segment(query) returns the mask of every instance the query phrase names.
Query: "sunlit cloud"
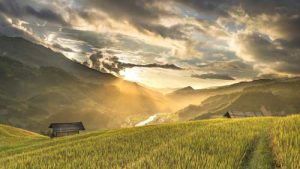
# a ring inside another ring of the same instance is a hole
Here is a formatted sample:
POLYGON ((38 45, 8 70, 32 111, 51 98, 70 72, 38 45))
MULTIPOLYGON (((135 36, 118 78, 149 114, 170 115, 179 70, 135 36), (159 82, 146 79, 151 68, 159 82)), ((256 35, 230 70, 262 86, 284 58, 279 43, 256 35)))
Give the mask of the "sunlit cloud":
POLYGON ((123 74, 119 77, 149 85, 165 87, 165 84, 176 84, 176 86, 186 86, 192 84, 198 87, 205 87, 209 85, 231 83, 235 81, 253 79, 263 75, 280 75, 294 76, 299 75, 300 54, 299 49, 300 39, 299 32, 300 24, 299 2, 291 0, 280 0, 272 2, 246 0, 238 2, 233 1, 207 0, 200 1, 186 0, 167 0, 163 1, 155 0, 98 0, 74 1, 62 0, 46 1, 30 0, 26 1, 14 0, 1 0, 0 5, 0 34, 20 36, 44 45, 62 53, 69 58, 85 64, 91 66, 91 55, 100 51, 104 51, 111 56, 117 58, 118 62, 136 65, 159 64, 172 64, 185 68, 181 71, 168 69, 137 67, 128 67, 120 69, 123 74), (236 79, 229 82, 220 79, 216 82, 213 78, 194 78, 190 76, 202 74, 215 75, 227 75, 236 79), (155 76, 156 72, 160 72, 161 77, 155 76))

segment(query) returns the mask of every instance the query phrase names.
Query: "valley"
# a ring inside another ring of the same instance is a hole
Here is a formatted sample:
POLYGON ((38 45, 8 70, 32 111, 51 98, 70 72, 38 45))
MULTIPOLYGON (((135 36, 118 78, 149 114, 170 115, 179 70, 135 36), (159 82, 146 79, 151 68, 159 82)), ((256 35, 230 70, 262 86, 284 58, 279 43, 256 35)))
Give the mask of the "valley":
POLYGON ((156 112, 173 112, 169 105, 170 101, 158 92, 143 87, 133 82, 123 80, 110 74, 100 72, 68 59, 64 56, 40 45, 34 44, 21 38, 4 37, 0 37, 0 69, 0 123, 8 124, 41 133, 47 133, 50 122, 62 122, 83 121, 89 130, 94 130, 106 128, 117 128, 123 126, 131 126, 156 112), (21 50, 15 50, 11 47, 16 47, 21 50))
POLYGON ((267 116, 271 115, 280 116, 299 113, 300 109, 298 102, 300 94, 300 78, 263 79, 237 83, 232 85, 207 89, 195 89, 188 87, 166 94, 144 87, 136 83, 123 80, 110 74, 100 72, 68 59, 64 56, 40 45, 34 44, 21 38, 6 37, 2 36, 0 40, 0 81, 0 113, 1 117, 0 122, 6 124, 45 134, 50 130, 46 127, 52 122, 64 122, 81 121, 86 124, 88 130, 93 130, 134 126, 158 113, 155 119, 150 120, 147 124, 153 124, 221 117, 226 111, 255 111, 262 112, 267 116), (14 50, 13 46, 22 50, 14 50))

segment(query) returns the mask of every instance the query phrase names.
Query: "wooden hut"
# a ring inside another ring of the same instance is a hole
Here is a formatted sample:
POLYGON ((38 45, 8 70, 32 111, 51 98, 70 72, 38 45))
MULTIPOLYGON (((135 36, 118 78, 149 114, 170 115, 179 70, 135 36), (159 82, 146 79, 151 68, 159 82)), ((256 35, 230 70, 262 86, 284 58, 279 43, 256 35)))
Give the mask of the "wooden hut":
POLYGON ((261 112, 242 112, 232 111, 228 111, 230 112, 226 112, 223 116, 223 117, 230 118, 237 118, 252 117, 258 117, 263 116, 265 115, 261 112))
POLYGON ((51 137, 59 137, 71 135, 78 134, 80 130, 85 130, 84 126, 83 126, 82 122, 73 122, 71 123, 51 123, 48 127, 52 129, 51 137))

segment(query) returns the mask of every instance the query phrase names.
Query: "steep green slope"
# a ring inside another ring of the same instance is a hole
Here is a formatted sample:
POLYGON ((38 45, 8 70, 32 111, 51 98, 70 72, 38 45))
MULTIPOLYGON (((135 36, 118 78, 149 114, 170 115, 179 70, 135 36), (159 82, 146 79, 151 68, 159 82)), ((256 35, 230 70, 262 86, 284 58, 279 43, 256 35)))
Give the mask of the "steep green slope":
POLYGON ((9 150, 4 150, 0 151, 0 167, 7 169, 14 168, 57 168, 57 166, 65 168, 205 168, 209 169, 222 168, 255 168, 259 166, 272 169, 276 166, 283 168, 300 168, 299 158, 300 148, 298 144, 300 128, 300 116, 292 116, 283 118, 257 118, 235 119, 220 119, 152 126, 86 133, 74 136, 52 139, 45 139, 33 142, 25 146, 9 150))
POLYGON ((168 108, 163 97, 157 93, 153 92, 141 87, 136 84, 127 82, 120 80, 113 83, 107 82, 107 84, 99 83, 92 83, 81 79, 76 76, 70 74, 61 69, 53 67, 30 67, 19 62, 10 59, 6 57, 0 57, 0 122, 24 128, 38 132, 46 130, 50 122, 58 122, 83 121, 87 129, 92 130, 94 129, 119 127, 126 124, 129 118, 143 119, 154 113, 164 111, 168 111, 168 108))

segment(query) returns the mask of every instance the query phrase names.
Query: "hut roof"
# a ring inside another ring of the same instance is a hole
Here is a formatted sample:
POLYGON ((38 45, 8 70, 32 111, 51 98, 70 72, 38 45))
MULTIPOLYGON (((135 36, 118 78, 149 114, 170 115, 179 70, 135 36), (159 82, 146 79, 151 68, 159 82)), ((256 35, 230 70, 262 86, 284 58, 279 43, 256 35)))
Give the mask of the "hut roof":
POLYGON ((226 112, 224 115, 224 117, 229 117, 233 118, 237 117, 235 118, 244 117, 256 117, 263 116, 265 115, 261 112, 244 112, 232 111, 228 111, 230 112, 226 112))
POLYGON ((53 128, 64 127, 78 127, 79 130, 85 130, 84 126, 83 126, 82 122, 73 122, 69 123, 51 123, 49 126, 49 128, 53 128))

